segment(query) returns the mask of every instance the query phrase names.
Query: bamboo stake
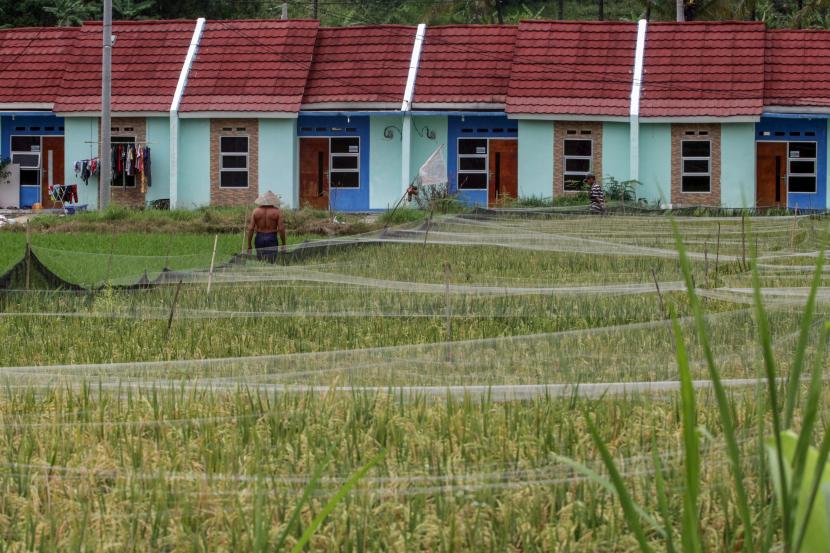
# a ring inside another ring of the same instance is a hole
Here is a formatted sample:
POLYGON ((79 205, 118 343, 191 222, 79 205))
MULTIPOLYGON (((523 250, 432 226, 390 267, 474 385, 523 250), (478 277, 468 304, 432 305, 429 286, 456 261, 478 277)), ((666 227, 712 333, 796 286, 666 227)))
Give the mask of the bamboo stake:
POLYGON ((424 248, 426 247, 428 234, 431 226, 431 221, 433 216, 433 212, 431 209, 428 219, 426 223, 425 235, 424 240, 424 248))
POLYGON ((214 240, 211 260, 208 281, 207 285, 206 296, 210 294, 211 287, 215 264, 215 259, 217 247, 218 239, 218 234, 216 234, 214 240))
POLYGON ((668 319, 668 316, 664 300, 662 293, 660 289, 655 270, 652 268, 651 270, 656 289, 659 299, 662 313, 665 319, 668 319))
POLYGON ((709 282, 708 259, 708 240, 704 244, 704 286, 709 289, 709 282))
POLYGON ((26 259, 25 282, 25 289, 29 291, 30 285, 31 263, 31 233, 30 224, 27 219, 26 228, 26 259))
POLYGON ((450 298, 450 263, 444 263, 445 287, 446 319, 446 336, 447 346, 446 359, 448 363, 452 362, 452 350, 451 346, 452 334, 452 327, 451 318, 452 314, 450 298))
POLYGON ((171 305, 170 316, 169 314, 166 336, 165 342, 169 341, 170 334, 174 316, 175 309, 177 302, 181 285, 183 280, 179 280, 175 292, 172 304, 171 305))
POLYGON ((746 270, 746 244, 745 221, 745 214, 742 214, 741 225, 742 254, 742 270, 746 270))
POLYGON ((716 285, 718 285, 719 271, 719 246, 720 244, 721 226, 719 221, 717 227, 718 228, 717 237, 716 249, 715 268, 715 273, 716 285))

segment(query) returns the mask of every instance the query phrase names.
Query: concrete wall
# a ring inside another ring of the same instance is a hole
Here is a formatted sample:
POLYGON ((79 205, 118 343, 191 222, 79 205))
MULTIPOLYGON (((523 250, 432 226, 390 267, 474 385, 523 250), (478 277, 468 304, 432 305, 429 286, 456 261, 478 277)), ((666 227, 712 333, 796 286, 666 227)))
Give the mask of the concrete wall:
POLYGON ((97 157, 98 143, 98 129, 97 118, 85 117, 68 117, 64 119, 65 155, 65 183, 78 183, 79 204, 87 204, 89 209, 96 209, 98 204, 98 177, 92 177, 86 186, 80 179, 75 176, 74 167, 74 162, 83 159, 91 159, 97 157))
POLYGON ((260 193, 270 190, 282 198, 284 206, 290 208, 297 207, 299 203, 298 190, 294 176, 297 172, 298 152, 298 141, 296 137, 296 119, 260 119, 259 124, 259 189, 260 193))
POLYGON ((170 199, 170 126, 169 117, 147 117, 147 140, 151 155, 151 185, 147 190, 145 197, 147 202, 159 199, 170 199))
POLYGON ((630 132, 628 123, 610 122, 603 122, 602 175, 596 177, 606 179, 612 177, 621 183, 630 179, 630 132))
POLYGON ((180 119, 179 126, 178 208, 189 209, 209 205, 210 201, 210 119, 180 119))
POLYGON ((731 123, 721 125, 721 206, 732 208, 755 207, 756 179, 755 123, 731 123))
POLYGON ((443 154, 446 160, 448 153, 447 145, 448 141, 448 116, 412 116, 410 170, 410 182, 417 175, 420 168, 439 145, 444 145, 443 154), (435 133, 435 140, 430 140, 427 136, 427 128, 435 133))
POLYGON ((383 133, 384 129, 391 125, 401 129, 403 117, 395 115, 385 116, 370 116, 370 139, 372 146, 370 153, 370 209, 389 209, 401 198, 401 177, 402 147, 400 133, 394 128, 392 132, 392 138, 386 138, 383 133))
POLYGON ((518 120, 518 177, 519 197, 526 197, 551 198, 553 194, 553 176, 554 172, 553 145, 554 134, 552 121, 518 120))
POLYGON ((651 203, 658 202, 670 203, 671 185, 671 124, 640 123, 640 148, 639 171, 641 184, 638 189, 638 197, 644 198, 651 203))

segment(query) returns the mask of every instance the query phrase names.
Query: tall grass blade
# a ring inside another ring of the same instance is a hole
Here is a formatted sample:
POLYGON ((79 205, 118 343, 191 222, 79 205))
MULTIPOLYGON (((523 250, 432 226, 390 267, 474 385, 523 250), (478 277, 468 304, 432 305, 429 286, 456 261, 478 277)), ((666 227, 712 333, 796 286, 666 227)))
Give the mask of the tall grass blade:
POLYGON ((736 438, 731 408, 714 359, 699 298, 695 292, 691 268, 684 244, 676 221, 672 217, 671 221, 681 268, 695 322, 697 333, 703 349, 709 375, 718 407, 720 420, 724 430, 724 435, 736 492, 738 509, 744 531, 743 550, 754 552, 753 527, 752 520, 744 478, 744 472, 741 465, 740 452, 736 438))
POLYGON ((302 508, 316 488, 328 462, 326 461, 317 466, 311 478, 304 488, 303 493, 300 499, 296 504, 294 508, 291 516, 279 535, 274 551, 282 551, 286 540, 290 532, 299 519, 302 508))
POLYGON ((627 523, 637 540, 643 553, 652 553, 653 549, 649 545, 642 527, 640 523, 640 512, 643 510, 638 508, 629 494, 625 484, 608 449, 599 435, 597 430, 593 422, 590 417, 586 417, 589 431, 594 442, 599 451, 603 461, 608 471, 612 482, 623 509, 624 515, 627 523))
POLYGON ((291 550, 291 553, 300 553, 326 518, 349 493, 369 471, 383 459, 387 452, 382 451, 352 475, 326 504, 302 535, 300 539, 291 550))
POLYGON ((684 551, 688 553, 699 553, 702 549, 699 523, 698 518, 698 504, 700 469, 699 437, 697 432, 695 392, 694 392, 687 354, 680 326, 676 317, 672 312, 672 326, 675 339, 676 355, 681 381, 681 408, 685 456, 685 487, 683 497, 684 506, 682 526, 682 542, 684 551))
MULTIPOLYGON (((790 495, 781 441, 781 434, 782 430, 780 409, 777 390, 777 370, 768 318, 763 303, 760 278, 757 265, 757 250, 753 247, 751 258, 751 268, 753 295, 759 335, 764 363, 766 382, 776 448, 775 463, 782 486, 783 493, 781 503, 783 523, 782 527, 784 542, 787 546, 792 544, 792 535, 793 525, 792 510, 797 499, 790 495)), ((810 321, 806 319, 808 326, 810 321)))
POLYGON ((666 549, 668 553, 677 553, 674 543, 673 536, 673 523, 668 501, 663 473, 663 467, 657 445, 656 437, 652 438, 652 448, 655 473, 655 484, 657 495, 658 508, 660 512, 665 530, 666 549))
POLYGON ((819 252, 809 294, 805 307, 798 340, 789 377, 785 407, 784 427, 789 429, 792 425, 792 421, 802 373, 805 354, 807 347, 812 323, 814 319, 817 293, 822 281, 826 244, 823 242, 819 252))

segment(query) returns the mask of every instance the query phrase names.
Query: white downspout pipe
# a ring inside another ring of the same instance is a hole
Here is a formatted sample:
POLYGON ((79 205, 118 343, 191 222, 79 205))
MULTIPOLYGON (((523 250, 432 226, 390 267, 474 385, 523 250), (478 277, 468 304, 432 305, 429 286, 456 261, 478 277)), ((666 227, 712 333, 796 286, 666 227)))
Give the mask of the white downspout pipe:
POLYGON ((182 97, 186 88, 187 80, 203 34, 205 23, 205 18, 198 18, 195 27, 184 63, 181 70, 170 109, 169 117, 170 123, 170 160, 169 193, 170 209, 175 209, 177 205, 178 193, 178 148, 179 144, 178 133, 178 112, 182 97))
POLYGON ((401 139, 401 144, 402 151, 401 162, 402 166, 401 171, 401 191, 405 193, 410 183, 411 141, 411 115, 410 115, 419 65, 426 29, 426 25, 422 23, 417 26, 415 39, 412 52, 404 95, 401 107, 401 112, 403 113, 401 139))
POLYGON ((632 84, 630 100, 630 158, 629 179, 634 181, 639 180, 639 122, 640 104, 644 61, 645 45, 647 29, 647 20, 641 19, 638 23, 638 28, 632 84))

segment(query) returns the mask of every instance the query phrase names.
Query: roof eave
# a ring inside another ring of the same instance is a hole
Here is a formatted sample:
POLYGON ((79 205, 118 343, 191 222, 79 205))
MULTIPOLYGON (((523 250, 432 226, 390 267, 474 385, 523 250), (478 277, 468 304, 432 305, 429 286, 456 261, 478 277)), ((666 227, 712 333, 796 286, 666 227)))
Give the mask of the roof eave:
POLYGON ((630 119, 628 115, 604 115, 592 114, 588 115, 570 114, 526 113, 507 113, 509 119, 541 120, 552 121, 582 121, 591 122, 595 121, 610 122, 629 122, 630 119))
POLYGON ((54 106, 54 103, 48 102, 11 102, 7 103, 0 103, 0 110, 48 110, 52 110, 54 106))
POLYGON ((224 119, 228 118, 239 119, 294 119, 298 116, 297 112, 255 111, 179 111, 177 116, 181 119, 224 119))
POLYGON ((315 103, 304 103, 301 107, 301 111, 327 110, 341 110, 346 111, 360 109, 378 109, 400 111, 401 102, 317 102, 315 103))
POLYGON ((769 113, 801 114, 830 114, 830 106, 764 106, 764 112, 769 113))
POLYGON ((483 110, 504 111, 506 107, 504 103, 483 102, 413 102, 412 107, 413 110, 421 109, 436 110, 483 110))
POLYGON ((760 121, 761 114, 756 115, 741 115, 719 116, 646 116, 640 115, 639 119, 641 123, 756 123, 760 121))
MULTIPOLYGON (((112 111, 112 118, 127 117, 165 117, 169 116, 169 111, 166 109, 160 109, 157 111, 112 111)), ((57 111, 55 114, 60 117, 68 118, 77 117, 101 117, 101 111, 77 111, 65 112, 57 111)))

